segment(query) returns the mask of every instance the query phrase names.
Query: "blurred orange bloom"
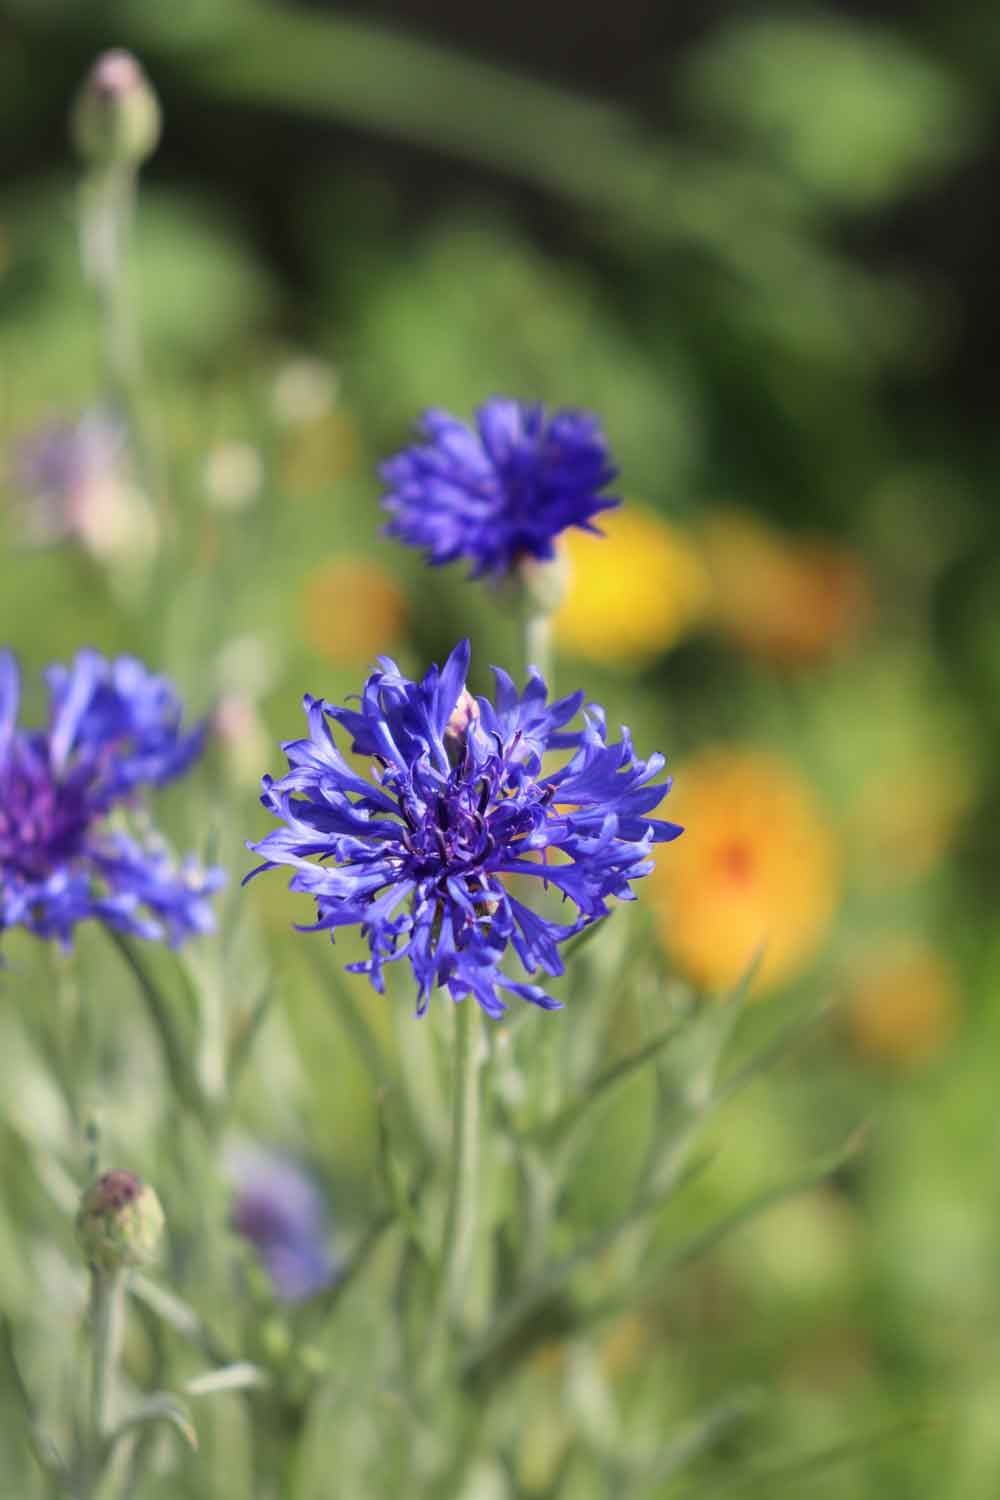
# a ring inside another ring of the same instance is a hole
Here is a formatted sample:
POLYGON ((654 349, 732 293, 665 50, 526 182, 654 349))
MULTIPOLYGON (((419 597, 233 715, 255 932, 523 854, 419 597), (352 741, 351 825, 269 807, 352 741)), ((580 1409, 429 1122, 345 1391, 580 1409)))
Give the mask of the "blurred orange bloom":
POLYGON ((845 1015, 847 1027, 857 1050, 871 1060, 903 1068, 919 1065, 944 1049, 953 1037, 960 1016, 961 1004, 957 980, 948 961, 918 936, 888 940, 859 966, 850 984, 845 1015))
POLYGON ((570 579, 566 596, 555 616, 556 638, 564 648, 597 662, 631 661, 652 658, 674 645, 702 616, 708 595, 708 578, 697 547, 685 533, 645 508, 628 503, 597 518, 603 538, 581 531, 568 533, 561 544, 570 579))
POLYGON ((850 548, 825 538, 796 538, 784 535, 747 512, 722 511, 709 518, 703 529, 703 544, 714 588, 714 614, 722 630, 751 655, 780 668, 805 667, 824 660, 838 650, 852 647, 867 628, 872 612, 872 583, 863 558, 850 548))
POLYGON ((659 926, 666 949, 679 970, 698 986, 711 989, 731 986, 741 977, 755 951, 765 945, 755 988, 757 994, 785 982, 804 968, 827 933, 837 901, 839 852, 808 784, 795 767, 769 752, 718 748, 703 753, 679 771, 671 797, 671 815, 685 826, 685 832, 658 863, 653 877, 659 926))
POLYGON ((403 634, 407 620, 407 607, 404 595, 393 579, 374 563, 362 556, 342 555, 320 564, 307 575, 302 592, 302 621, 304 638, 321 654, 336 665, 366 664, 377 654, 387 651, 403 634))

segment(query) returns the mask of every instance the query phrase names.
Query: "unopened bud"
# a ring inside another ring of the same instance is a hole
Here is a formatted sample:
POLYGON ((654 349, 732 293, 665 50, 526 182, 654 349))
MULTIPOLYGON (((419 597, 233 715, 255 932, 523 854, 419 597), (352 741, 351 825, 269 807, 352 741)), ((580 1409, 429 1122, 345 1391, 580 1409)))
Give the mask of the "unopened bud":
POLYGON ((480 709, 476 698, 464 687, 446 725, 443 734, 444 745, 452 761, 458 760, 464 749, 469 726, 480 718, 480 709))
POLYGON ((123 166, 138 167, 154 152, 160 136, 161 119, 159 103, 140 64, 131 54, 122 49, 103 53, 96 61, 78 93, 71 115, 71 134, 77 151, 88 164, 99 167, 123 166))
POLYGON ((154 1190, 128 1171, 116 1169, 105 1172, 95 1180, 83 1195, 76 1223, 78 1242, 89 1264, 99 1270, 110 1273, 131 1266, 145 1266, 155 1260, 164 1228, 163 1210, 154 1190))

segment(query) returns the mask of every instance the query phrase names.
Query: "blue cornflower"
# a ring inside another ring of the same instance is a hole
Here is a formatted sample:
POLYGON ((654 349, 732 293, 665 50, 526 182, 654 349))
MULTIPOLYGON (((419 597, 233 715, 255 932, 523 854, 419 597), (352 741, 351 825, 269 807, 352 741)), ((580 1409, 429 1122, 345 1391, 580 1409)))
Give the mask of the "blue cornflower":
POLYGON ((464 556, 472 562, 472 577, 506 574, 525 558, 547 560, 554 557, 554 538, 571 525, 593 532, 592 517, 621 503, 600 493, 617 475, 597 419, 583 412, 561 411, 547 419, 543 406, 494 396, 476 410, 476 431, 444 411, 429 410, 418 424, 426 441, 410 446, 382 465, 379 473, 387 486, 382 505, 393 514, 386 533, 414 546, 426 548, 431 564, 443 564, 464 556))
POLYGON ((202 749, 204 727, 182 731, 182 708, 172 685, 127 656, 109 662, 93 650, 82 650, 69 668, 54 664, 46 674, 50 700, 48 727, 32 731, 17 727, 20 692, 18 668, 11 652, 0 652, 0 932, 17 925, 69 948, 76 923, 93 917, 121 931, 176 943, 213 925, 208 896, 225 880, 221 870, 201 870, 192 858, 177 865, 162 841, 145 826, 129 828, 126 813, 135 806, 140 787, 158 785, 183 772, 202 749))
POLYGON ((237 1189, 231 1218, 236 1231, 256 1248, 270 1277, 278 1299, 292 1303, 317 1294, 337 1279, 337 1267, 329 1248, 330 1233, 326 1201, 316 1182, 291 1158, 283 1154, 255 1149, 241 1149, 233 1155, 232 1170, 237 1189))
POLYGON ((679 826, 648 817, 669 790, 670 780, 651 784, 665 762, 660 754, 638 761, 626 729, 620 742, 607 744, 603 711, 591 704, 579 730, 565 729, 583 705, 582 692, 548 704, 546 684, 534 669, 522 694, 504 672, 495 668, 496 704, 466 692, 470 645, 465 641, 417 684, 407 679, 388 657, 368 680, 357 711, 305 697, 310 737, 283 745, 290 769, 279 781, 264 777, 262 802, 284 825, 250 847, 267 861, 251 875, 282 864, 294 868, 289 888, 312 895, 318 908, 312 931, 359 924, 372 956, 348 968, 366 973, 381 993, 384 962, 407 958, 418 984, 418 1015, 423 1013, 435 986, 444 986, 455 1001, 470 994, 494 1017, 506 1009, 498 990, 508 990, 548 1010, 558 1005, 541 987, 511 979, 499 967, 510 946, 528 972, 562 973, 558 944, 608 912, 608 898, 631 899, 630 882, 651 872, 650 845, 677 837, 679 826), (511 892, 507 876, 520 875, 557 889, 578 908, 574 920, 564 924, 549 920, 511 892), (335 744, 330 721, 347 731, 356 753, 373 758, 379 768, 370 782, 349 765, 335 744), (556 749, 573 752, 558 770, 543 769, 543 756, 556 749))

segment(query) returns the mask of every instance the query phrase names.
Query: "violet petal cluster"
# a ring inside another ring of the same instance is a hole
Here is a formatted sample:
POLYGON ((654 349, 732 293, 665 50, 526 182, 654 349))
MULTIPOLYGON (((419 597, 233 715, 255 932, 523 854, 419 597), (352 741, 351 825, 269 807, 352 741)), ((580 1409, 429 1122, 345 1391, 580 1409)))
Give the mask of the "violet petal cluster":
POLYGON ((46 673, 50 704, 46 728, 19 728, 20 681, 16 661, 10 652, 0 652, 0 931, 18 926, 69 948, 76 924, 94 918, 120 931, 175 944, 214 925, 209 896, 225 881, 222 870, 202 870, 192 857, 179 864, 140 813, 140 793, 182 774, 201 751, 205 728, 183 729, 181 704, 172 685, 129 656, 108 661, 94 650, 80 650, 70 667, 54 664, 46 673))
POLYGON ((525 558, 552 559, 555 538, 569 526, 595 531, 592 517, 620 502, 600 493, 616 476, 598 420, 587 413, 565 410, 548 417, 542 405, 494 396, 477 409, 475 430, 446 412, 434 409, 423 414, 418 427, 425 441, 411 445, 381 466, 380 473, 386 487, 382 505, 393 515, 385 531, 409 545, 426 549, 429 563, 442 564, 464 557, 472 563, 472 577, 507 574, 525 558))
POLYGON ((339 1272, 330 1250, 330 1229, 325 1197, 314 1179, 292 1158, 281 1153, 256 1150, 241 1150, 232 1162, 236 1188, 232 1217, 233 1228, 255 1247, 270 1277, 276 1295, 281 1301, 294 1302, 313 1296, 331 1284, 339 1272))
POLYGON ((511 948, 527 972, 563 973, 559 944, 609 912, 609 899, 631 899, 631 882, 651 872, 650 846, 677 837, 680 826, 648 816, 669 790, 670 780, 654 782, 664 763, 662 755, 637 760, 628 732, 609 745, 603 711, 590 704, 578 729, 567 728, 583 707, 582 692, 548 703, 546 684, 535 670, 522 693, 500 669, 495 669, 495 702, 467 694, 469 644, 462 642, 440 670, 434 666, 418 684, 406 678, 388 657, 367 681, 357 710, 306 697, 309 737, 284 744, 289 770, 277 781, 265 776, 261 801, 282 825, 251 848, 266 860, 248 878, 281 865, 292 868, 290 888, 314 898, 318 918, 308 931, 360 926, 371 957, 347 967, 366 974, 381 993, 384 963, 407 959, 418 985, 418 1014, 424 1013, 433 989, 443 987, 456 1002, 471 994, 490 1017, 504 1013, 503 990, 550 1010, 558 1004, 542 987, 509 977, 500 966, 511 948), (510 876, 559 893, 575 910, 569 921, 558 923, 515 894, 510 876), (375 762, 371 781, 345 759, 333 736, 333 724, 347 732, 354 752, 375 762), (552 750, 569 752, 557 770, 545 759, 552 750))

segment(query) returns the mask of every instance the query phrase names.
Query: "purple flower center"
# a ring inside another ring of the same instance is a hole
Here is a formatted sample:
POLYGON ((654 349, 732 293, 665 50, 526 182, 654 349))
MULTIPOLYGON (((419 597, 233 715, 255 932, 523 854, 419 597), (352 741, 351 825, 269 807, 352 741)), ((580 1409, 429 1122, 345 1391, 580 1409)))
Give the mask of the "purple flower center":
POLYGON ((81 852, 91 816, 87 805, 86 786, 74 781, 57 782, 45 760, 33 758, 22 762, 15 760, 0 770, 0 870, 5 878, 42 879, 57 866, 81 852))

